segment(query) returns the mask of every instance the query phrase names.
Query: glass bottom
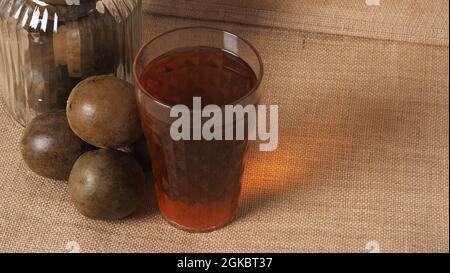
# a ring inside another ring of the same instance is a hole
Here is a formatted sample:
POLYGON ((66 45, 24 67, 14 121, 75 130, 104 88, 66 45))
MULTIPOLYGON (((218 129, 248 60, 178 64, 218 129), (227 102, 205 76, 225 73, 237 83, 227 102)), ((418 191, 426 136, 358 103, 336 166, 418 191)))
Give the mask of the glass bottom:
POLYGON ((14 121, 18 126, 25 128, 26 126, 25 124, 26 122, 18 117, 16 114, 14 114, 12 110, 9 106, 6 101, 3 97, 4 96, 0 96, 1 103, 3 103, 5 108, 6 108, 6 112, 10 119, 14 121))
POLYGON ((187 204, 180 201, 171 200, 167 195, 162 192, 156 187, 157 202, 161 213, 168 223, 169 222, 172 226, 185 231, 195 233, 201 233, 210 232, 224 227, 231 223, 234 220, 237 208, 239 196, 236 196, 230 200, 217 201, 210 204, 200 204, 202 203, 187 204))
POLYGON ((223 228, 227 226, 233 222, 235 218, 234 214, 230 219, 225 222, 218 225, 205 228, 194 228, 185 226, 177 223, 171 220, 165 215, 161 212, 162 218, 172 226, 178 229, 191 233, 207 233, 215 231, 223 228))

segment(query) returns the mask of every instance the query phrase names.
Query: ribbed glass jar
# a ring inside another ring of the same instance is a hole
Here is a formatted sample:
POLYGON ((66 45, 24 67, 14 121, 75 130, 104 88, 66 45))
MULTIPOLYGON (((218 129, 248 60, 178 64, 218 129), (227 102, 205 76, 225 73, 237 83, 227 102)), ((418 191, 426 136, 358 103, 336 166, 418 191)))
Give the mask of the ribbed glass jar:
POLYGON ((0 87, 3 98, 11 115, 24 126, 39 114, 57 109, 64 109, 69 93, 76 84, 89 76, 103 74, 113 74, 123 79, 131 80, 131 64, 141 42, 141 0, 0 0, 0 87))

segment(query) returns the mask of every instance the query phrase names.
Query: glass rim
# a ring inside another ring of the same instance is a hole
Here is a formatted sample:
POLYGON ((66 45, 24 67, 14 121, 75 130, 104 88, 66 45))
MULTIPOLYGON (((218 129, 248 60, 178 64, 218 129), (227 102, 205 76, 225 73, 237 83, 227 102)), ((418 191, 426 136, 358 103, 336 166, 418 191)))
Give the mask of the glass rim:
POLYGON ((252 51, 257 57, 260 70, 257 76, 257 82, 250 91, 243 96, 227 105, 236 105, 240 102, 244 100, 254 94, 259 88, 263 78, 264 72, 264 68, 263 64, 262 59, 257 49, 249 42, 245 39, 238 35, 232 32, 218 28, 205 26, 192 26, 186 27, 176 28, 162 33, 153 38, 149 41, 142 45, 135 57, 133 62, 132 69, 133 78, 136 86, 144 95, 148 97, 161 106, 169 109, 175 106, 163 102, 151 95, 149 91, 143 87, 138 77, 137 72, 138 60, 140 60, 146 48, 154 42, 162 37, 172 33, 187 30, 199 30, 204 29, 212 31, 216 31, 229 34, 235 37, 246 44, 252 51))

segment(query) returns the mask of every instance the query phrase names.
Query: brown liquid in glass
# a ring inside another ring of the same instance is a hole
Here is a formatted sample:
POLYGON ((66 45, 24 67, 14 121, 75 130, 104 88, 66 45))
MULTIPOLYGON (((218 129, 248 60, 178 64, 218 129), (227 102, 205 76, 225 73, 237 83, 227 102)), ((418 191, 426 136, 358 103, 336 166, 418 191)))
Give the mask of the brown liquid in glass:
MULTIPOLYGON (((216 140, 211 141, 201 140, 197 141, 189 140, 173 141, 170 136, 170 124, 166 124, 147 115, 142 115, 142 123, 149 145, 159 207, 164 216, 172 223, 182 228, 192 231, 206 231, 215 229, 225 225, 232 220, 237 207, 241 186, 240 182, 247 149, 247 140, 220 141, 216 140)), ((210 104, 223 105, 233 103, 246 95, 253 89, 257 80, 255 74, 248 64, 238 57, 223 50, 207 47, 177 49, 161 56, 147 65, 140 78, 141 84, 151 96, 168 105, 182 104, 192 107, 193 96, 201 97, 203 106, 210 104)), ((146 111, 141 108, 141 113, 146 111)))

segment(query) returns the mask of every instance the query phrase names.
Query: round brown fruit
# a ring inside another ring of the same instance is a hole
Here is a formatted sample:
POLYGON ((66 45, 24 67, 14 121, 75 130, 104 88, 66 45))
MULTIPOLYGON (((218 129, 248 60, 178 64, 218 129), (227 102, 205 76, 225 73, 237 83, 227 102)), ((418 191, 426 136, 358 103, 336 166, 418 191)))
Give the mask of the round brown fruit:
POLYGON ((134 90, 132 85, 113 76, 104 75, 91 77, 79 83, 72 91, 69 97, 67 105, 67 115, 69 123, 73 131, 83 140, 95 146, 102 148, 119 148, 129 146, 138 140, 142 133, 134 90))
POLYGON ((69 192, 72 201, 80 213, 89 218, 100 220, 117 220, 129 216, 139 205, 143 199, 143 192, 145 180, 143 171, 135 159, 131 156, 123 152, 111 150, 102 149, 85 153, 76 162, 69 177, 69 192))
POLYGON ((61 110, 55 112, 43 114, 38 116, 32 120, 23 133, 21 141, 21 153, 24 160, 31 170, 37 174, 49 178, 63 180, 67 180, 71 170, 77 158, 89 148, 88 144, 84 142, 73 133, 68 124, 65 111, 61 110))

